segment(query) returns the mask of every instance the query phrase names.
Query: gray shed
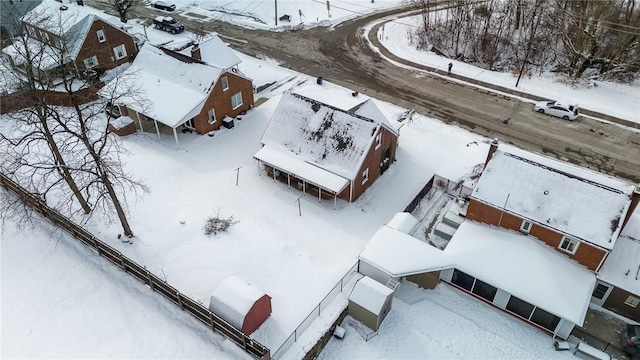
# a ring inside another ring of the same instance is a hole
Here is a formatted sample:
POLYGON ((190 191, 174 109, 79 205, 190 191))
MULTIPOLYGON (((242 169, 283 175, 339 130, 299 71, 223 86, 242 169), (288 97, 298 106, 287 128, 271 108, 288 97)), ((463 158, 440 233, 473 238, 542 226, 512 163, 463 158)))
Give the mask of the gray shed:
POLYGON ((348 310, 348 314, 371 329, 377 331, 380 325, 390 310, 392 304, 393 290, 367 276, 363 276, 355 285, 349 297, 348 310))

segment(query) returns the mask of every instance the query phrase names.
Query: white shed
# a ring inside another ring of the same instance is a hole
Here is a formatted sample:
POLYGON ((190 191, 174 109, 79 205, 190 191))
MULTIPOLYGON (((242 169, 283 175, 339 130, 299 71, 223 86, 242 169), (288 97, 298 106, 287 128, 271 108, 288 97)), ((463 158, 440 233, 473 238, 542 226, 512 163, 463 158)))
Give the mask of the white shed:
POLYGON ((348 310, 348 314, 371 329, 377 331, 381 323, 391 309, 393 290, 367 276, 363 276, 356 284, 349 297, 348 310))

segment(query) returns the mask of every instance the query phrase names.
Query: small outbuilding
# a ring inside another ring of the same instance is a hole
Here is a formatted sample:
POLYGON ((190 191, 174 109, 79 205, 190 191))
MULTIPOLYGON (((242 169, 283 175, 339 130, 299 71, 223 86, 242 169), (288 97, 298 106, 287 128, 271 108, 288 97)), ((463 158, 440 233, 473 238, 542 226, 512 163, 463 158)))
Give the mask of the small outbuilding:
POLYGON ((349 297, 348 308, 348 314, 372 330, 377 331, 380 325, 388 313, 391 309, 393 290, 367 276, 363 276, 355 285, 349 297))
POLYGON ((259 327, 270 315, 272 310, 271 305, 271 297, 249 283, 233 275, 225 279, 216 289, 210 299, 209 309, 215 314, 219 316, 233 326, 241 330, 244 334, 249 335, 259 328, 259 327))

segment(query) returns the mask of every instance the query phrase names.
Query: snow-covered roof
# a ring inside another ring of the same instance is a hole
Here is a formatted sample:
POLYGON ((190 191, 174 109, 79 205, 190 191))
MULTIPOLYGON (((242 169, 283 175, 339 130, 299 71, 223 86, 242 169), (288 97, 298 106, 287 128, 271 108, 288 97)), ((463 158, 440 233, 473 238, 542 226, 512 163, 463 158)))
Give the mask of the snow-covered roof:
POLYGON ((511 231, 492 227, 471 221, 465 221, 458 229, 443 251, 418 239, 385 225, 380 228, 369 242, 359 258, 394 277, 398 277, 445 269, 454 267, 562 318, 566 318, 576 324, 582 325, 595 282, 595 275, 590 271, 566 258, 547 246, 525 235, 511 231))
POLYGON ((373 120, 357 115, 348 112, 298 94, 287 92, 282 97, 266 129, 261 141, 265 145, 277 145, 291 152, 307 162, 351 180, 356 178, 361 163, 373 142, 373 137, 380 125, 373 120))
POLYGON ((216 314, 235 327, 241 330, 244 323, 244 319, 255 302, 266 295, 266 294, 247 282, 235 276, 231 275, 221 282, 216 289, 210 299, 210 304, 209 309, 216 314))
POLYGON ((501 151, 502 146, 492 155, 471 196, 476 199, 546 226, 560 232, 607 249, 612 249, 620 231, 623 219, 629 207, 633 185, 611 177, 552 159, 509 147, 509 152, 501 151))
POLYGON ((591 271, 568 259, 547 246, 526 235, 466 220, 458 229, 446 247, 444 252, 455 264, 456 268, 482 280, 487 283, 541 308, 559 317, 563 318, 582 326, 595 283, 595 276, 591 271))
MULTIPOLYGON (((137 89, 134 94, 117 94, 118 105, 124 105, 170 127, 176 127, 187 121, 201 111, 205 101, 208 97, 222 70, 215 67, 197 62, 184 61, 170 55, 171 50, 164 50, 147 43, 140 50, 131 66, 120 76, 120 80, 111 82, 123 88, 129 88, 133 86, 137 89), (122 86, 123 82, 130 86, 122 86)), ((114 91, 108 84, 103 92, 114 91)))
POLYGON ((599 279, 629 292, 640 295, 640 212, 636 211, 631 217, 626 225, 624 230, 618 239, 612 251, 607 257, 598 275, 599 279))
POLYGON ((383 225, 374 235, 358 258, 395 277, 404 276, 449 268, 453 266, 452 261, 445 255, 443 251, 403 232, 392 228, 387 225, 383 225))
POLYGON ((277 168, 287 172, 315 185, 332 191, 337 195, 348 186, 350 180, 325 170, 313 164, 306 162, 304 158, 293 153, 292 152, 277 145, 264 145, 253 157, 277 168))
POLYGON ((410 234, 413 230, 418 224, 418 220, 410 213, 406 212, 399 212, 386 224, 390 227, 408 234, 410 234))
POLYGON ((85 10, 85 8, 74 3, 65 4, 52 0, 43 0, 40 4, 22 17, 22 21, 26 23, 42 29, 45 29, 57 35, 62 35, 66 33, 82 21, 86 16, 94 16, 85 10))
POLYGON ((352 110, 355 114, 360 115, 373 120, 379 123, 386 125, 388 129, 397 134, 397 132, 393 128, 390 122, 382 112, 375 104, 373 99, 368 99, 355 107, 352 110))
MULTIPOLYGON (((223 69, 228 69, 242 62, 241 61, 234 51, 227 46, 217 35, 213 35, 213 36, 201 42, 198 46, 200 50, 201 60, 213 66, 223 69)), ((190 57, 192 47, 189 47, 179 52, 190 57)))
POLYGON ((349 297, 349 300, 361 306, 370 312, 376 314, 380 314, 386 300, 393 292, 393 290, 383 285, 367 276, 364 276, 356 283, 349 297))

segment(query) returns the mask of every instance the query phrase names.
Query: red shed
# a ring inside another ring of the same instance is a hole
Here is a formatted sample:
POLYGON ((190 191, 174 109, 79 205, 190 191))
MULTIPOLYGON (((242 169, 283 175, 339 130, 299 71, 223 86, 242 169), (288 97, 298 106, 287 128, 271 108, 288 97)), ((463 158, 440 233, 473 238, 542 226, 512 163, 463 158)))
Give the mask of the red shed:
POLYGON ((233 275, 225 279, 216 289, 211 297, 209 308, 212 312, 219 316, 232 325, 248 335, 254 332, 271 314, 271 297, 249 283, 233 275))

